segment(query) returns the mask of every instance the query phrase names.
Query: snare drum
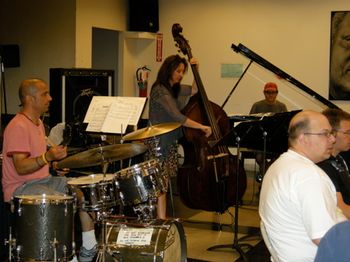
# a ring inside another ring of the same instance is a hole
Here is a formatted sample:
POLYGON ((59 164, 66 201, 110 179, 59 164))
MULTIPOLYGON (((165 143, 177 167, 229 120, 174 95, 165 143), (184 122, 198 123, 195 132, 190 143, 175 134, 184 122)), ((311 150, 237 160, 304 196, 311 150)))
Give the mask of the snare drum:
POLYGON ((104 221, 106 229, 106 240, 107 252, 119 261, 125 261, 136 262, 140 261, 144 262, 148 261, 183 262, 187 261, 187 247, 183 228, 181 224, 174 220, 152 220, 142 221, 130 218, 113 217, 109 217, 104 221))
POLYGON ((118 199, 118 194, 116 193, 116 189, 113 182, 114 174, 106 174, 105 176, 102 174, 94 174, 92 175, 76 178, 68 181, 68 186, 69 190, 78 202, 78 207, 85 211, 97 211, 110 208, 116 206, 116 202, 118 199), (83 199, 79 199, 81 194, 83 194, 83 199))
POLYGON ((166 179, 162 176, 160 166, 158 160, 153 159, 132 166, 128 168, 118 171, 115 176, 115 183, 117 188, 119 192, 120 198, 124 206, 127 205, 135 205, 146 202, 150 198, 154 197, 158 197, 164 190, 166 186, 166 179))
POLYGON ((55 259, 58 261, 68 261, 73 257, 74 253, 73 231, 74 209, 74 202, 72 196, 50 195, 23 195, 14 197, 13 201, 15 216, 15 226, 16 250, 17 256, 20 260, 51 261, 55 259))

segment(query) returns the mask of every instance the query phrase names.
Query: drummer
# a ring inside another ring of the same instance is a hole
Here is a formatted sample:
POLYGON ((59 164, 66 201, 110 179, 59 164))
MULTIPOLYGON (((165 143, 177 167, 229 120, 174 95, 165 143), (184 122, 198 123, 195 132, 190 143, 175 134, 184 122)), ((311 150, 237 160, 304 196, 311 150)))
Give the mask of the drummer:
MULTIPOLYGON (((197 87, 194 81, 192 86, 186 85, 182 85, 181 81, 184 75, 187 71, 188 65, 186 59, 181 57, 178 55, 172 55, 167 57, 160 68, 155 82, 152 86, 150 97, 150 101, 149 120, 152 125, 170 122, 180 122, 183 126, 201 130, 205 136, 209 137, 212 132, 211 127, 199 123, 183 115, 180 111, 185 105, 183 99, 197 93, 197 87)), ((168 176, 176 175, 177 169, 177 141, 181 136, 181 130, 177 129, 160 137, 160 142, 163 167, 168 176)), ((158 197, 157 212, 158 219, 166 219, 166 193, 158 197)), ((192 58, 190 62, 199 66, 196 60, 192 58)))
MULTIPOLYGON (((40 195, 45 194, 50 195, 65 194, 67 189, 67 179, 63 176, 51 176, 49 173, 49 168, 52 163, 55 169, 55 161, 59 160, 67 156, 67 152, 66 147, 62 146, 52 145, 47 151, 47 144, 44 126, 40 118, 42 114, 48 111, 49 105, 52 99, 49 93, 49 89, 47 83, 40 79, 26 79, 21 82, 19 89, 19 97, 22 108, 10 122, 7 126, 4 132, 3 149, 2 183, 5 201, 10 202, 13 196, 26 195, 40 195)), ((79 261, 92 261, 97 251, 97 243, 95 235, 93 221, 87 212, 79 212, 82 228, 82 246, 80 250, 79 261)))

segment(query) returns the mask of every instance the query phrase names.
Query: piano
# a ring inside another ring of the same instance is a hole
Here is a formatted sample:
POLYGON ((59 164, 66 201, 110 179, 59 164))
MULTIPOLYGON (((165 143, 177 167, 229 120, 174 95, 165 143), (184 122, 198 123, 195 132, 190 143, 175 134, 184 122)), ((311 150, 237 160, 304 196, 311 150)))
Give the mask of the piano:
MULTIPOLYGON (((244 147, 253 150, 276 154, 280 154, 284 152, 288 149, 288 129, 289 123, 292 117, 302 109, 281 113, 271 113, 248 115, 233 115, 229 116, 232 128, 230 132, 223 137, 223 142, 229 146, 237 146, 238 141, 240 147, 244 147)), ((248 65, 225 101, 222 106, 223 108, 232 94, 252 64, 254 63, 271 72, 281 79, 285 80, 297 89, 310 96, 312 100, 322 104, 323 107, 335 108, 339 108, 339 107, 314 91, 279 68, 268 61, 242 44, 236 45, 232 44, 231 48, 236 52, 243 55, 250 60, 248 65)))

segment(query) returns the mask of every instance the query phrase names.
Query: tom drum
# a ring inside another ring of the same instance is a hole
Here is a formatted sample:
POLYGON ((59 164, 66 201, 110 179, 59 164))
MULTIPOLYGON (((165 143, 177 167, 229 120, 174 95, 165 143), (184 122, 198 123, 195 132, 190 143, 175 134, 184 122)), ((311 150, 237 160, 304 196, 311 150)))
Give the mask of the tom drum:
POLYGON ((150 198, 159 196, 166 186, 166 179, 162 176, 160 166, 158 160, 153 159, 132 166, 128 168, 118 171, 115 176, 115 183, 119 193, 123 205, 135 205, 146 202, 150 198))
POLYGON ((118 195, 113 181, 114 175, 110 174, 102 175, 104 174, 94 174, 92 175, 75 178, 68 181, 68 186, 69 190, 73 196, 77 199, 78 203, 78 207, 85 211, 97 211, 110 208, 115 206, 118 199, 118 195), (81 194, 83 195, 83 199, 79 199, 81 194))

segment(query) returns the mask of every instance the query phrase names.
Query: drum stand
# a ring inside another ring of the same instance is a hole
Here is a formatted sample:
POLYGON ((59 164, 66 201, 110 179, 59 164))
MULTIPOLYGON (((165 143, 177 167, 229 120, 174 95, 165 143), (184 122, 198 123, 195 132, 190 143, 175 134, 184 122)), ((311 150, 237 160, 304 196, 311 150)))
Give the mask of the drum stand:
POLYGON ((9 227, 9 238, 7 241, 5 238, 5 244, 8 244, 9 246, 8 250, 9 254, 8 261, 11 262, 12 260, 12 250, 16 243, 16 239, 13 239, 12 236, 12 227, 9 227))
POLYGON ((156 219, 157 217, 157 198, 153 197, 150 197, 148 201, 149 202, 139 204, 134 206, 133 209, 136 214, 138 217, 138 219, 156 219))

